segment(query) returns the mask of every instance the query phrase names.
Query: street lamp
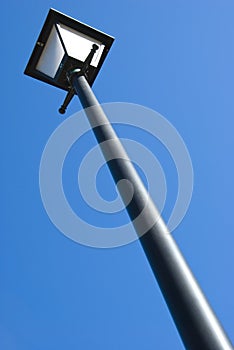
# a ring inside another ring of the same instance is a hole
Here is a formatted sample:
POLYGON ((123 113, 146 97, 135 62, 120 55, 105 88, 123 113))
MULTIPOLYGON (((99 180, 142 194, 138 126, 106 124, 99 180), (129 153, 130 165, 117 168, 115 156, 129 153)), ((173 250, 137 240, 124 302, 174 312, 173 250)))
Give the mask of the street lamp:
POLYGON ((111 172, 143 248, 145 252, 169 309, 186 348, 192 350, 229 350, 233 349, 229 340, 214 314, 198 285, 183 257, 137 173, 93 92, 91 86, 113 42, 113 38, 83 24, 54 10, 50 10, 40 35, 25 71, 26 74, 43 81, 68 91, 67 96, 59 111, 63 114, 74 93, 78 95, 111 172), (129 203, 129 194, 133 197, 129 203))

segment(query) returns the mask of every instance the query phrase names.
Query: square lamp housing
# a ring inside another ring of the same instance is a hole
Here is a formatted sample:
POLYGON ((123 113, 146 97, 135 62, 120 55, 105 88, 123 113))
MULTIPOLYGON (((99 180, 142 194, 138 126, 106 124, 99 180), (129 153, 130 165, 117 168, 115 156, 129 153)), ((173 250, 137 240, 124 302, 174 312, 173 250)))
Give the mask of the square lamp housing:
POLYGON ((40 34, 26 68, 24 73, 32 77, 68 91, 70 87, 66 75, 67 72, 77 68, 82 68, 84 62, 92 49, 93 43, 99 47, 93 57, 87 72, 86 77, 91 87, 115 38, 84 24, 53 9, 50 9, 40 34))

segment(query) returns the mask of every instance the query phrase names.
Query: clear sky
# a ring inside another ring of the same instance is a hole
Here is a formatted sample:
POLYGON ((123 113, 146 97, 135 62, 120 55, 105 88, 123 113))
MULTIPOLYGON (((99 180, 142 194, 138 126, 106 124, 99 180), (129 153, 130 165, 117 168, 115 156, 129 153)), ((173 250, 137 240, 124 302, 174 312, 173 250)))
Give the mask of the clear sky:
MULTIPOLYGON (((182 222, 172 233, 207 297, 230 338, 234 343, 234 305, 233 256, 234 238, 233 207, 234 195, 233 136, 234 120, 234 3, 230 0, 187 1, 183 0, 124 0, 114 1, 100 0, 23 1, 5 1, 2 5, 2 65, 2 124, 1 149, 2 203, 0 271, 0 348, 5 350, 102 349, 181 350, 183 346, 139 242, 135 242, 118 248, 98 249, 79 244, 67 238, 53 225, 42 204, 39 186, 39 167, 43 150, 50 136, 63 120, 81 109, 79 100, 73 99, 66 115, 61 117, 57 111, 64 97, 64 92, 22 75, 49 8, 54 8, 115 37, 115 42, 94 85, 94 90, 101 103, 122 102, 139 104, 157 111, 171 122, 183 138, 191 157, 194 174, 194 188, 190 207, 182 222)), ((82 209, 77 181, 77 173, 82 156, 95 146, 94 136, 89 132, 86 137, 76 142, 64 164, 64 186, 67 198, 76 213, 94 225, 105 226, 110 221, 117 226, 129 220, 123 212, 115 218, 108 214, 99 217, 93 209, 87 214, 87 206, 82 209)), ((168 194, 164 214, 166 221, 176 198, 177 185, 176 172, 161 144, 152 141, 151 135, 120 123, 116 130, 120 136, 134 140, 151 150, 164 170, 168 188, 168 194)), ((105 200, 113 200, 117 193, 107 170, 104 166, 96 177, 98 190, 105 200)), ((93 175, 87 170, 87 179, 93 175)))

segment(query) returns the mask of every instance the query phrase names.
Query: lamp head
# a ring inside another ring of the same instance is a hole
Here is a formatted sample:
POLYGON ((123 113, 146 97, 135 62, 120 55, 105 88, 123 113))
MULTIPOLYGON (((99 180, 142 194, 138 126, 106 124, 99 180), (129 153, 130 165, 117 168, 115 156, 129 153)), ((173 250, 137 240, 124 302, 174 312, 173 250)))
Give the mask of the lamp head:
POLYGON ((68 91, 71 89, 67 76, 68 72, 78 68, 82 69, 85 63, 87 67, 87 56, 91 57, 88 63, 88 69, 86 69, 86 78, 90 85, 92 85, 101 67, 114 40, 114 38, 61 13, 53 9, 50 9, 42 29, 24 73, 32 77, 68 91))

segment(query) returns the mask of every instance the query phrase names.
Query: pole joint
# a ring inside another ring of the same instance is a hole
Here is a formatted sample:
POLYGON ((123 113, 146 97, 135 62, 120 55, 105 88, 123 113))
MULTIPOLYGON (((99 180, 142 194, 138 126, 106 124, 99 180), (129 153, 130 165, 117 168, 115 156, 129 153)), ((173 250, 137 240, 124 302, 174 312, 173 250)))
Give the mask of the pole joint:
POLYGON ((87 76, 89 68, 89 67, 96 51, 98 50, 99 46, 95 44, 93 44, 90 52, 84 62, 82 67, 80 68, 76 68, 72 70, 67 72, 67 79, 70 85, 69 91, 68 92, 65 98, 63 103, 59 109, 59 113, 62 114, 64 114, 65 113, 68 106, 75 93, 73 88, 71 80, 74 75, 80 75, 78 76, 84 75, 87 80, 87 76))

